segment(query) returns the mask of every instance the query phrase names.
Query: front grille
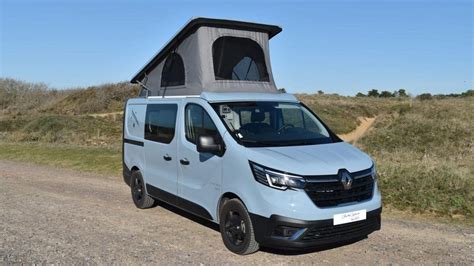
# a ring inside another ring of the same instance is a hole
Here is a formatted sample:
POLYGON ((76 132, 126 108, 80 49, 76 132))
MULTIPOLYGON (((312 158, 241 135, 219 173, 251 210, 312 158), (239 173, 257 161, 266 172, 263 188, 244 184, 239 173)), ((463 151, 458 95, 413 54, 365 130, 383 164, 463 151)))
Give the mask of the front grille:
POLYGON ((302 238, 303 241, 325 240, 332 239, 341 239, 346 238, 349 236, 354 238, 367 235, 376 230, 380 229, 380 223, 379 216, 374 216, 372 217, 368 217, 368 219, 361 221, 354 222, 346 224, 336 225, 331 225, 320 227, 316 227, 309 229, 306 233, 302 238))
POLYGON ((374 181, 369 170, 359 172, 350 174, 353 179, 352 188, 345 190, 342 183, 337 175, 322 177, 306 177, 307 182, 305 189, 306 192, 315 205, 319 207, 331 207, 346 203, 363 201, 372 198, 374 185, 374 181))

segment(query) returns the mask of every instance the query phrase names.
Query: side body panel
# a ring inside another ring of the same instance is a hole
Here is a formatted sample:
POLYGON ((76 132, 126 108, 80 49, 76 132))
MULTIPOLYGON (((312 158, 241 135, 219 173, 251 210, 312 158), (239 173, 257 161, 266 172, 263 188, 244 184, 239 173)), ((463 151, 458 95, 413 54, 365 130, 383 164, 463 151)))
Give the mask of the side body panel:
POLYGON ((187 99, 180 114, 182 118, 179 141, 178 154, 179 160, 183 159, 188 161, 189 165, 178 164, 179 173, 178 174, 179 196, 183 198, 191 201, 203 207, 211 215, 213 220, 217 221, 217 215, 216 210, 221 193, 222 173, 222 162, 226 154, 221 157, 207 153, 201 153, 197 152, 195 144, 186 139, 185 128, 185 108, 187 104, 196 104, 202 107, 209 115, 218 129, 221 136, 226 132, 215 112, 209 104, 201 99, 196 98, 194 99, 187 99))
MULTIPOLYGON (((175 126, 175 133, 171 143, 164 143, 152 140, 145 139, 144 143, 145 163, 146 167, 144 173, 146 183, 172 194, 177 194, 177 144, 178 132, 175 126)), ((166 101, 154 102, 148 101, 147 109, 164 104, 170 104, 175 105, 178 110, 180 105, 174 101, 166 101)), ((179 124, 179 117, 177 114, 175 125, 179 124)))
POLYGON ((123 135, 123 156, 124 178, 125 182, 129 185, 130 171, 135 167, 141 170, 145 169, 143 148, 144 134, 144 121, 146 106, 144 99, 131 99, 126 104, 124 112, 123 135))

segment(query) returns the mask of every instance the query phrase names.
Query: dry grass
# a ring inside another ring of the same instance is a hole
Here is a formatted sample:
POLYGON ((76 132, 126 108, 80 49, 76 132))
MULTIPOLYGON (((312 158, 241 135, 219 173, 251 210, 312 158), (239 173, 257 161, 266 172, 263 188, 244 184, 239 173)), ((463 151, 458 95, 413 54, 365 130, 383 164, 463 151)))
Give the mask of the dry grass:
POLYGON ((90 87, 86 89, 79 89, 72 92, 62 99, 49 106, 45 106, 42 111, 50 113, 74 115, 96 113, 104 113, 122 111, 126 99, 138 96, 138 87, 125 82, 113 84, 106 84, 96 87, 90 87))
POLYGON ((474 97, 464 98, 422 101, 415 101, 409 111, 380 115, 373 128, 358 144, 364 150, 371 154, 377 162, 380 178, 380 184, 383 194, 385 203, 400 209, 407 209, 421 213, 428 212, 437 215, 474 220, 474 115, 472 111, 474 106, 474 97))
POLYGON ((311 95, 305 94, 298 94, 297 97, 300 100, 313 110, 335 133, 340 134, 348 133, 356 128, 359 123, 358 117, 373 117, 379 114, 395 112, 409 108, 410 102, 408 98, 379 98, 357 97, 347 97, 336 95, 323 95, 315 94, 311 95))
POLYGON ((50 88, 45 84, 24 82, 11 79, 0 78, 0 107, 2 115, 14 116, 29 115, 38 113, 42 113, 64 115, 74 115, 96 113, 102 113, 122 111, 125 100, 129 98, 134 97, 138 94, 138 86, 125 82, 88 87, 84 89, 80 88, 65 90, 57 90, 50 88))

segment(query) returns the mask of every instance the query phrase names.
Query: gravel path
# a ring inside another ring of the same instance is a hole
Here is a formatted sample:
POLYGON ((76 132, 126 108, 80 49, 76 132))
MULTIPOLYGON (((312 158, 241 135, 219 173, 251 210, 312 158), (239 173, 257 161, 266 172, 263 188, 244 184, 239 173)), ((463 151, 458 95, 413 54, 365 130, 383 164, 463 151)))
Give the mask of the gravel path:
POLYGON ((125 264, 265 264, 360 264, 420 264, 449 263, 474 264, 474 228, 461 227, 384 217, 382 229, 359 242, 335 248, 308 253, 291 254, 268 250, 264 250, 248 256, 235 255, 226 250, 215 227, 205 223, 197 223, 173 208, 158 207, 146 210, 136 210, 131 200, 129 190, 120 177, 106 177, 49 167, 0 160, 0 264, 11 263, 57 263, 70 264, 74 263, 125 264))

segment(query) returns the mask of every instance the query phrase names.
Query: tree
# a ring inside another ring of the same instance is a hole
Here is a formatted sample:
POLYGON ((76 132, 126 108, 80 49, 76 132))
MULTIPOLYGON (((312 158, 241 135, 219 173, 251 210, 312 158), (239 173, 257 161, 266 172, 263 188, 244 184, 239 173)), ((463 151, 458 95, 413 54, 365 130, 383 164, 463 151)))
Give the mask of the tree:
POLYGON ((379 97, 379 93, 377 89, 373 89, 369 91, 367 95, 370 97, 379 97))
POLYGON ((381 92, 379 97, 385 98, 394 97, 394 94, 388 91, 383 91, 381 92))
POLYGON ((398 97, 408 97, 408 95, 405 89, 399 89, 398 92, 398 97))
POLYGON ((360 92, 359 91, 356 95, 356 97, 366 97, 366 95, 360 92))
POLYGON ((474 90, 470 89, 472 90, 467 90, 467 91, 462 93, 461 96, 464 97, 470 97, 474 96, 474 90))
POLYGON ((324 94, 325 93, 321 90, 319 90, 316 92, 320 95, 324 94))
POLYGON ((279 91, 277 92, 282 93, 286 93, 286 89, 285 88, 281 88, 277 90, 279 91))

